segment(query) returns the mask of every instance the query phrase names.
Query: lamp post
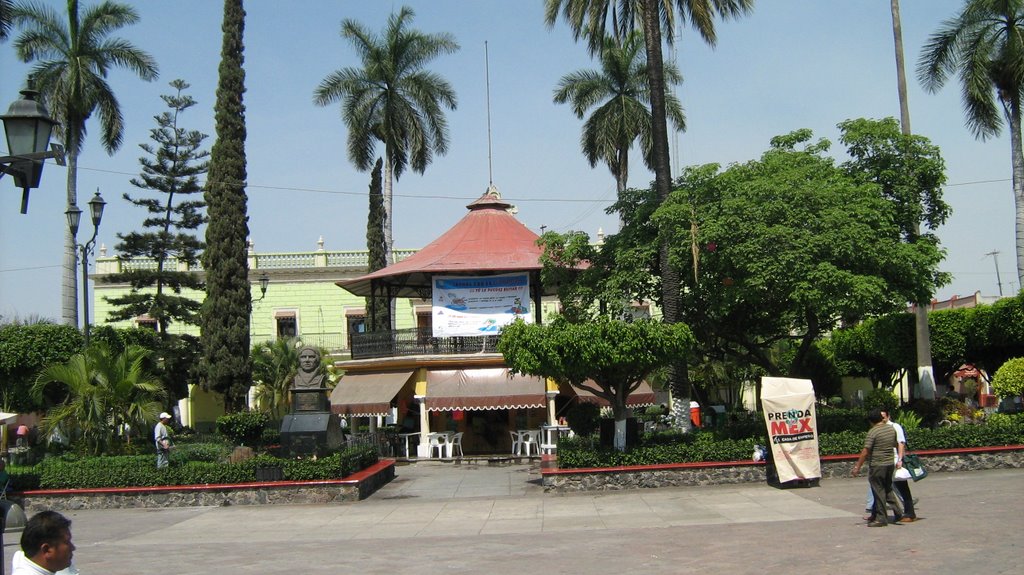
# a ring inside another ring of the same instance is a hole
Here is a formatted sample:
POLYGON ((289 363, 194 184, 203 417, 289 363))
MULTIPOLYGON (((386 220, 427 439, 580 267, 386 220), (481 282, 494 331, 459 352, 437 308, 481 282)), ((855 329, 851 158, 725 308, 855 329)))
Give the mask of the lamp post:
POLYGON ((52 130, 58 123, 50 117, 45 105, 36 99, 38 93, 34 88, 34 81, 30 77, 26 89, 21 91, 22 97, 11 104, 7 113, 0 117, 4 124, 9 156, 0 156, 0 178, 5 174, 13 175, 16 186, 22 188, 21 214, 27 213, 30 188, 38 188, 45 159, 54 158, 59 165, 64 166, 64 148, 56 143, 52 145, 53 151, 46 151, 52 130))
POLYGON ((258 281, 259 283, 261 294, 260 298, 251 301, 251 303, 256 303, 264 299, 268 288, 269 282, 269 277, 266 273, 262 273, 258 281))
MULTIPOLYGON (((90 331, 89 319, 88 270, 88 257, 94 246, 106 202, 102 198, 98 190, 96 194, 88 203, 91 218, 94 228, 92 236, 88 242, 76 246, 80 249, 82 269, 83 323, 84 344, 88 348, 90 331)), ((72 237, 76 237, 82 212, 76 205, 70 204, 65 212, 72 237)))

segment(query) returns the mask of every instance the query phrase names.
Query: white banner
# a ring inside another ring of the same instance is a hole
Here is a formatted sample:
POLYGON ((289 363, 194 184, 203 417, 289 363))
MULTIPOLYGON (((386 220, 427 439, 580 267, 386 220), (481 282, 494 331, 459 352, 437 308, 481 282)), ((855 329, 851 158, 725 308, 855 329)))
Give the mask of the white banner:
POLYGON ((820 461, 816 421, 814 392, 811 380, 771 377, 763 377, 761 398, 768 434, 769 444, 780 483, 800 479, 812 479, 821 477, 820 461))
POLYGON ((532 317, 529 311, 530 295, 529 276, 525 273, 516 273, 488 276, 433 276, 432 332, 435 337, 497 335, 502 327, 519 318, 532 324, 532 317))

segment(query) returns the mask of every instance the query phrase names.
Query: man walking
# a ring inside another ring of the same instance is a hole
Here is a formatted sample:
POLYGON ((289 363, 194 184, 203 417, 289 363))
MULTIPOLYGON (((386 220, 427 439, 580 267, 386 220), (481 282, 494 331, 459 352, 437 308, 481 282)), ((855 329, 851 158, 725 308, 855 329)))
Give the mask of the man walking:
POLYGON ((888 513, 887 504, 893 507, 896 522, 902 518, 903 510, 893 491, 893 477, 895 470, 893 453, 897 446, 897 437, 895 429, 885 423, 880 410, 874 409, 868 415, 868 420, 871 425, 865 440, 865 444, 851 472, 852 476, 856 477, 866 460, 869 465, 869 482, 874 498, 872 510, 868 520, 868 527, 881 527, 888 525, 888 513))
POLYGON ((156 425, 154 431, 155 444, 157 452, 157 468, 162 469, 168 467, 169 463, 169 455, 171 447, 170 433, 167 425, 171 419, 171 415, 166 412, 162 412, 159 416, 159 421, 156 425))

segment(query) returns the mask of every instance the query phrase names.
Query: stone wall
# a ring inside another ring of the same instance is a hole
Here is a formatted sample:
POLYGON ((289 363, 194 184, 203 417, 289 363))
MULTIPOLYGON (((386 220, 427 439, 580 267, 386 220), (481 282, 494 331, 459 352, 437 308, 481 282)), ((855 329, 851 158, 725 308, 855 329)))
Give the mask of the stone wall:
MULTIPOLYGON (((560 493, 586 491, 609 491, 644 488, 766 482, 764 462, 741 462, 693 464, 674 464, 579 470, 567 469, 542 469, 544 492, 560 493)), ((1024 446, 1009 446, 953 450, 915 451, 929 473, 944 472, 956 472, 1002 468, 1024 468, 1024 446)), ((822 478, 849 476, 857 455, 823 456, 821 463, 822 478)))
POLYGON ((37 490, 11 496, 12 500, 21 504, 27 516, 46 509, 65 511, 102 508, 146 508, 280 504, 322 504, 352 502, 364 499, 395 477, 394 460, 386 460, 344 479, 323 481, 295 481, 267 482, 233 485, 207 485, 141 488, 111 489, 37 490))

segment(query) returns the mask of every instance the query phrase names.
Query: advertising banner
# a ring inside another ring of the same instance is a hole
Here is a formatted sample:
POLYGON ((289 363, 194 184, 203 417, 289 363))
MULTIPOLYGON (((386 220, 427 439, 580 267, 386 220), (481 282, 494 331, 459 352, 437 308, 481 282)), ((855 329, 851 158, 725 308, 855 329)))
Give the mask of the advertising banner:
POLYGON ((769 445, 780 482, 784 483, 791 480, 820 478, 821 474, 813 387, 811 380, 771 377, 763 377, 761 400, 768 433, 769 445))
POLYGON ((530 294, 529 277, 526 272, 488 276, 433 276, 432 331, 435 337, 497 335, 502 327, 519 318, 532 324, 532 317, 529 311, 530 294))

